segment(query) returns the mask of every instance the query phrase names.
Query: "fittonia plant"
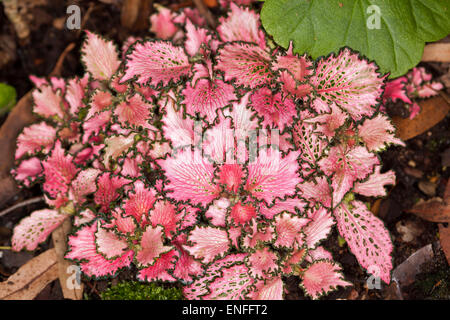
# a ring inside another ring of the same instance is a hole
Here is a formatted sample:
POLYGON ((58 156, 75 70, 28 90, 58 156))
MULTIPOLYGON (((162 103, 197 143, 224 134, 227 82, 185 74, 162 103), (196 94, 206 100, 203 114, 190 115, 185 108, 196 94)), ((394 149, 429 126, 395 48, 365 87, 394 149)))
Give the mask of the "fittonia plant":
POLYGON ((395 182, 394 172, 383 172, 377 154, 390 144, 404 145, 394 134, 394 128, 385 114, 379 111, 386 77, 379 73, 376 65, 347 48, 314 61, 272 45, 261 28, 258 13, 231 3, 229 14, 221 19, 217 30, 209 30, 194 10, 178 14, 162 11, 152 18, 153 25, 158 26, 158 19, 169 19, 175 27, 163 33, 168 40, 129 40, 120 53, 112 42, 88 31, 82 50, 82 60, 87 72, 82 78, 48 80, 35 78, 34 111, 43 120, 25 129, 18 139, 14 177, 26 186, 41 183, 50 209, 35 211, 15 228, 12 242, 13 250, 34 250, 64 219, 72 219, 76 229, 69 237, 66 258, 77 262, 86 277, 114 276, 122 269, 135 265, 139 270, 137 276, 142 281, 181 281, 187 299, 282 299, 286 291, 283 279, 289 275, 297 275, 306 294, 315 299, 339 286, 352 285, 343 278, 341 266, 321 244, 336 227, 363 268, 390 283, 392 242, 383 222, 371 213, 361 198, 386 196, 385 186, 395 182))

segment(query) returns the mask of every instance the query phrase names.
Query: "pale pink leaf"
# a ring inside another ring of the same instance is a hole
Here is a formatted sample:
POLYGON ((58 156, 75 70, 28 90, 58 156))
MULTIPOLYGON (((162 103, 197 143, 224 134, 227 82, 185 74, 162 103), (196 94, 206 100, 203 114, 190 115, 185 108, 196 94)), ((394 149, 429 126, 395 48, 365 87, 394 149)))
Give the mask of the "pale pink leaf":
POLYGON ((140 267, 146 267, 154 264, 161 255, 168 252, 173 249, 173 246, 164 246, 163 240, 164 232, 163 227, 159 226, 153 227, 148 225, 143 234, 140 242, 141 250, 136 253, 136 259, 140 267))
POLYGON ((290 248, 297 244, 301 246, 304 242, 304 235, 301 231, 310 220, 306 218, 301 218, 297 216, 287 213, 283 213, 277 216, 276 215, 273 225, 277 236, 273 246, 277 247, 286 248, 290 248))
POLYGON ((163 254, 158 258, 154 264, 143 269, 139 270, 137 277, 139 280, 151 282, 160 280, 161 281, 168 281, 172 282, 177 280, 168 272, 173 269, 177 256, 177 250, 172 250, 163 254))
POLYGON ((261 300, 265 301, 270 300, 283 300, 284 285, 283 281, 281 277, 273 277, 273 278, 261 280, 258 280, 255 285, 255 289, 248 295, 251 300, 261 300))
POLYGON ((261 248, 263 249, 258 249, 252 253, 248 255, 247 265, 249 269, 249 272, 253 278, 264 278, 271 273, 276 272, 279 268, 278 264, 277 266, 278 256, 274 252, 267 247, 261 248))
POLYGON ((391 185, 395 184, 395 173, 391 170, 385 173, 381 174, 380 171, 381 166, 376 166, 374 173, 370 175, 367 181, 361 182, 357 182, 355 185, 354 192, 358 193, 365 196, 369 197, 373 196, 374 197, 386 196, 385 185, 391 185))
POLYGON ((127 197, 123 205, 124 210, 126 216, 131 216, 135 218, 139 224, 148 214, 153 207, 156 200, 156 191, 145 186, 145 184, 140 180, 136 180, 133 184, 133 189, 129 192, 127 197))
POLYGON ((312 298, 317 299, 321 296, 328 293, 333 290, 338 286, 351 286, 352 284, 344 280, 342 274, 340 273, 341 269, 340 266, 333 262, 325 260, 321 260, 316 262, 312 264, 306 269, 302 275, 302 286, 306 294, 312 298))
POLYGON ((372 273, 378 273, 374 275, 379 277, 386 283, 390 283, 390 274, 392 267, 392 260, 391 255, 393 247, 389 233, 381 220, 372 214, 362 202, 358 201, 354 201, 348 204, 343 203, 336 209, 334 213, 340 235, 345 239, 350 249, 356 257, 360 265, 372 273))
POLYGON ((126 239, 120 239, 117 234, 112 231, 104 229, 98 220, 97 230, 95 234, 95 239, 98 253, 99 253, 109 260, 118 258, 125 253, 128 249, 128 245, 126 239))
POLYGON ((201 259, 203 263, 209 263, 215 260, 217 257, 222 256, 229 250, 230 246, 230 242, 226 231, 218 228, 210 227, 204 227, 196 226, 196 228, 189 233, 188 242, 192 245, 185 245, 184 248, 186 250, 193 256, 197 259, 201 259))
POLYGON ((53 230, 57 228, 68 216, 60 213, 57 210, 43 209, 35 211, 29 216, 21 220, 18 225, 16 225, 13 231, 13 235, 11 240, 12 246, 12 250, 17 251, 24 249, 31 251, 37 248, 38 244, 46 240, 53 230))
POLYGON ((15 155, 15 159, 20 159, 24 154, 32 155, 39 151, 41 151, 45 154, 49 152, 51 148, 56 137, 56 131, 53 127, 48 125, 44 122, 41 122, 37 124, 33 124, 30 126, 25 128, 22 133, 18 136, 17 141, 17 146, 15 155))
POLYGON ((366 145, 369 151, 380 151, 386 147, 384 146, 391 144, 395 144, 405 146, 404 142, 394 136, 395 128, 392 124, 388 117, 382 114, 378 114, 377 116, 372 119, 368 119, 363 122, 363 124, 358 127, 360 137, 366 145))
POLYGON ((308 248, 314 248, 331 233, 332 226, 335 224, 334 220, 329 212, 324 208, 314 209, 308 216, 310 219, 309 223, 303 228, 303 232, 305 233, 306 237, 306 243, 308 248))

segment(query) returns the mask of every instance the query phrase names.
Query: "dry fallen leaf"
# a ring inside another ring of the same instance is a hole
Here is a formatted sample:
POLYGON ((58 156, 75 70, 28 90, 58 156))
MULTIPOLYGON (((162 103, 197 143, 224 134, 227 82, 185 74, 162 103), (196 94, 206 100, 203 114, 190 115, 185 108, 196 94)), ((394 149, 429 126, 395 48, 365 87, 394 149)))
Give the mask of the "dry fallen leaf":
POLYGON ((443 223, 446 222, 450 222, 450 179, 449 179, 446 186, 445 194, 443 199, 437 197, 431 199, 427 201, 422 201, 413 206, 408 212, 413 213, 418 216, 426 220, 434 222, 439 222, 443 223))
POLYGON ((217 0, 203 0, 204 3, 209 7, 216 7, 218 5, 217 0))
POLYGON ((393 117, 393 121, 397 129, 397 134, 400 139, 407 140, 412 138, 425 132, 444 119, 447 114, 450 110, 450 106, 444 98, 440 96, 434 97, 420 102, 421 112, 412 120, 399 117, 393 117))
POLYGON ((450 43, 446 42, 441 42, 439 43, 432 43, 425 46, 422 58, 422 61, 443 62, 450 62, 450 43))
POLYGON ((83 283, 78 288, 76 287, 71 288, 67 285, 72 275, 68 270, 68 269, 72 264, 68 261, 64 259, 65 252, 67 251, 67 237, 71 230, 72 225, 70 219, 66 219, 59 227, 52 232, 52 237, 58 263, 58 271, 60 284, 63 292, 64 298, 74 300, 78 300, 82 299, 83 291, 83 283))
POLYGON ((6 280, 0 283, 0 300, 31 300, 50 283, 58 278, 58 267, 55 249, 50 249, 29 261, 24 265, 15 273, 6 280))
POLYGON ((448 226, 446 228, 443 224, 439 224, 439 228, 440 242, 442 250, 443 250, 446 257, 448 263, 450 264, 450 225, 446 225, 448 226))

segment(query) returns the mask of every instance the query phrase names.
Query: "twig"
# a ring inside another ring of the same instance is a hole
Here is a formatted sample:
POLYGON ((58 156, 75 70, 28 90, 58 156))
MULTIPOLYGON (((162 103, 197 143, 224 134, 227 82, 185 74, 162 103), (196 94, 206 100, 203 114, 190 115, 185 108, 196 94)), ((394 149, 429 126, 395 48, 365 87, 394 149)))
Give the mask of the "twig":
POLYGON ((31 204, 40 202, 45 200, 43 196, 38 196, 40 197, 31 198, 29 199, 14 205, 2 211, 0 211, 0 217, 9 213, 17 209, 31 204))
POLYGON ((0 246, 0 250, 10 250, 13 248, 10 246, 0 246))
POLYGON ((64 50, 61 54, 57 61, 53 70, 50 74, 50 76, 60 76, 63 63, 68 53, 75 48, 75 43, 70 43, 64 50))
POLYGON ((216 21, 211 13, 204 3, 203 0, 193 0, 193 1, 200 13, 202 15, 205 17, 207 22, 209 26, 215 29, 217 24, 216 21))

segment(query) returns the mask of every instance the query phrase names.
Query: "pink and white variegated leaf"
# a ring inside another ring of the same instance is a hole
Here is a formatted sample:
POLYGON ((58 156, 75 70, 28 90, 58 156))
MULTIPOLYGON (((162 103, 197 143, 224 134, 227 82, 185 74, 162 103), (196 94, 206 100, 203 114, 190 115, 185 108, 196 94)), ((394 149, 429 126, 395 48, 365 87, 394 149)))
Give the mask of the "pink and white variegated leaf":
POLYGON ((95 239, 98 253, 105 257, 105 258, 109 260, 118 258, 124 254, 128 249, 128 245, 126 239, 122 239, 116 234, 112 231, 104 229, 101 225, 99 220, 97 223, 97 230, 95 233, 95 239))
POLYGON ((32 155, 39 151, 41 151, 45 154, 49 152, 51 148, 56 137, 56 131, 53 127, 48 125, 44 122, 41 122, 37 124, 33 124, 30 126, 25 128, 22 133, 18 136, 17 141, 17 146, 15 154, 15 159, 20 159, 24 154, 32 155))
POLYGON ((131 182, 130 180, 119 176, 114 176, 109 173, 102 173, 97 179, 97 190, 94 195, 94 202, 100 206, 100 210, 104 212, 108 212, 111 204, 114 201, 120 196, 118 190, 127 184, 131 182))
POLYGON ((55 92, 50 85, 44 85, 37 89, 33 90, 32 94, 33 102, 34 100, 33 112, 45 118, 50 118, 56 116, 60 120, 64 118, 66 110, 60 91, 55 92))
POLYGON ((242 253, 240 254, 231 254, 222 259, 216 261, 207 267, 204 275, 198 279, 188 286, 183 287, 183 292, 185 297, 190 300, 195 300, 200 299, 209 292, 208 288, 208 284, 216 278, 222 276, 222 268, 230 267, 237 264, 241 264, 247 255, 242 253))
POLYGON ((360 137, 366 145, 369 151, 380 151, 385 148, 385 145, 391 144, 395 144, 405 146, 404 142, 394 136, 395 128, 390 121, 386 115, 379 114, 372 119, 368 119, 363 122, 363 124, 358 127, 360 137))
POLYGON ((37 248, 38 244, 46 240, 53 230, 57 228, 68 216, 60 213, 57 210, 44 209, 35 211, 29 216, 21 220, 18 225, 14 228, 13 235, 11 240, 12 244, 12 250, 17 251, 24 249, 31 251, 37 248))
POLYGON ((286 55, 280 54, 276 57, 276 61, 272 64, 273 70, 288 70, 291 75, 295 81, 300 82, 304 82, 307 78, 313 74, 312 66, 313 66, 312 62, 305 55, 300 57, 296 54, 293 54, 293 45, 291 41, 290 43, 286 55))
POLYGON ((264 200, 266 204, 270 204, 277 198, 283 198, 294 195, 296 185, 302 181, 297 172, 299 169, 297 158, 300 152, 292 151, 283 158, 280 151, 269 149, 266 150, 261 150, 258 157, 248 165, 248 175, 245 189, 251 193, 254 197, 260 200, 264 200))
POLYGON ((208 284, 209 293, 202 298, 205 300, 241 300, 245 299, 247 294, 254 282, 254 279, 249 274, 248 268, 242 264, 236 264, 230 267, 223 267, 221 270, 221 275, 208 284))
POLYGON ((329 211, 322 207, 323 208, 315 209, 311 212, 307 214, 310 219, 309 223, 303 228, 303 231, 306 236, 306 243, 308 248, 314 248, 331 233, 332 226, 336 223, 335 222, 331 215, 329 211))
POLYGON ((277 82, 281 83, 281 87, 284 98, 286 96, 292 96, 293 98, 304 99, 310 94, 313 89, 309 83, 299 83, 289 71, 285 70, 280 70, 277 78, 277 82))
POLYGON ((297 113, 295 104, 293 100, 287 97, 283 99, 281 92, 273 93, 272 90, 266 87, 262 87, 253 93, 251 97, 251 104, 259 116, 263 118, 262 125, 277 128, 283 132, 286 126, 291 127, 293 118, 297 113))
POLYGON ((275 200, 274 205, 269 207, 263 203, 261 203, 260 208, 260 212, 264 217, 268 219, 272 219, 276 214, 283 212, 289 212, 295 214, 296 210, 303 211, 307 204, 304 200, 297 198, 288 198, 281 200, 275 200))
POLYGON ((154 33, 158 39, 168 40, 172 38, 180 30, 174 23, 175 14, 169 9, 162 6, 157 6, 158 12, 150 16, 151 27, 150 31, 154 33))
POLYGON ((154 206, 156 199, 156 191, 145 186, 145 184, 140 180, 136 180, 133 184, 133 189, 129 192, 127 197, 123 204, 123 208, 125 212, 125 216, 133 216, 139 224, 150 212, 150 211, 154 206))
POLYGON ((279 268, 277 262, 279 258, 274 251, 270 250, 267 246, 261 249, 258 249, 254 252, 250 253, 247 259, 246 264, 249 269, 250 275, 254 278, 259 278, 259 279, 267 277, 271 273, 276 272, 279 268))
POLYGON ((259 46, 248 43, 236 43, 227 44, 219 50, 218 61, 216 69, 224 72, 224 77, 227 82, 234 79, 237 85, 247 87, 253 89, 259 86, 269 84, 273 78, 270 68, 270 64, 271 58, 269 53, 259 47, 259 46))
POLYGON ((82 78, 75 77, 75 78, 68 80, 66 90, 65 99, 69 106, 69 110, 72 115, 76 115, 81 108, 85 107, 83 100, 85 97, 85 91, 89 77, 89 74, 84 74, 86 75, 82 78))
POLYGON ((237 41, 252 42, 264 49, 266 48, 265 36, 260 26, 259 14, 256 13, 248 8, 241 7, 232 2, 230 4, 231 12, 229 12, 229 16, 226 18, 223 17, 219 18, 219 25, 217 29, 219 36, 223 42, 230 42, 237 41))
POLYGON ((152 226, 155 227, 158 225, 164 227, 165 236, 170 240, 175 232, 176 232, 179 221, 183 218, 183 212, 179 212, 174 204, 173 204, 168 201, 161 200, 156 202, 153 208, 150 213, 149 220, 152 226))
POLYGON ((329 138, 333 138, 335 136, 336 132, 345 122, 348 117, 348 115, 344 112, 333 102, 330 106, 330 112, 321 114, 312 118, 307 119, 303 120, 307 123, 316 124, 316 131, 321 133, 325 135, 329 138))
POLYGON ((188 60, 187 56, 184 52, 183 48, 174 46, 169 42, 157 41, 149 42, 139 43, 135 44, 132 52, 127 55, 125 75, 121 78, 121 82, 137 77, 136 83, 141 84, 150 84, 156 87, 160 83, 165 86, 172 82, 178 82, 182 77, 186 76, 190 73, 191 65, 188 60))
POLYGON ((186 19, 186 28, 187 38, 184 44, 186 49, 186 52, 192 57, 199 53, 203 54, 207 53, 200 50, 203 45, 206 47, 211 39, 211 35, 209 35, 207 29, 195 27, 189 19, 186 19))
POLYGON ((215 260, 217 257, 222 256, 229 250, 230 246, 230 242, 226 231, 218 228, 212 227, 204 227, 196 226, 194 230, 191 231, 188 237, 188 241, 189 244, 182 247, 197 259, 201 259, 203 263, 209 263, 215 260))
POLYGON ((207 129, 203 136, 203 140, 202 143, 203 147, 203 151, 206 156, 210 157, 212 161, 219 164, 224 163, 230 163, 230 165, 236 162, 235 157, 236 152, 235 148, 234 133, 232 128, 231 119, 225 117, 221 114, 219 116, 219 123, 207 129))
POLYGON ((396 177, 394 171, 390 170, 385 173, 381 174, 380 172, 381 166, 376 166, 374 173, 370 175, 367 181, 361 182, 357 182, 355 185, 354 192, 358 193, 365 196, 369 197, 373 196, 374 197, 386 196, 385 185, 391 185, 395 184, 396 177))
POLYGON ((122 268, 130 266, 134 255, 134 251, 130 250, 125 251, 123 255, 115 259, 108 260, 102 255, 97 252, 96 241, 95 235, 97 231, 97 223, 94 223, 90 226, 85 226, 80 229, 73 235, 69 236, 68 244, 69 250, 65 257, 67 259, 78 261, 83 273, 90 277, 94 277, 113 276, 122 268))
POLYGON ((316 177, 316 182, 310 181, 304 182, 298 185, 298 187, 300 190, 300 195, 309 201, 315 203, 319 203, 326 207, 331 207, 332 197, 331 189, 327 180, 324 176, 316 177))
POLYGON ((274 243, 274 247, 291 248, 296 244, 301 246, 304 242, 304 235, 301 230, 309 223, 309 219, 305 218, 301 218, 295 215, 287 213, 283 213, 275 217, 273 224, 277 237, 274 243))
POLYGON ((407 78, 405 77, 399 77, 399 78, 387 82, 385 88, 383 95, 383 104, 387 103, 388 99, 390 99, 394 102, 395 102, 399 99, 408 104, 412 104, 412 102, 407 95, 407 93, 405 87, 405 83, 407 82, 407 78))
POLYGON ((74 220, 74 226, 78 227, 84 224, 86 224, 90 222, 96 218, 96 217, 95 213, 91 210, 89 209, 85 209, 75 215, 74 220))
POLYGON ((61 142, 58 140, 55 145, 50 156, 45 161, 41 162, 44 169, 45 181, 43 188, 53 198, 57 196, 58 194, 67 192, 72 179, 76 176, 78 170, 73 162, 73 158, 70 154, 65 155, 65 150, 61 146, 61 142))
POLYGON ((72 181, 70 190, 71 196, 76 204, 83 204, 86 200, 85 196, 96 191, 97 188, 95 182, 98 176, 101 172, 100 170, 93 168, 87 168, 87 169, 80 171, 76 177, 72 181))
POLYGON ((112 100, 113 98, 110 92, 107 91, 97 90, 91 95, 88 112, 86 116, 86 119, 90 119, 92 117, 97 113, 101 112, 108 108, 112 105, 112 100))
POLYGON ((160 226, 153 227, 149 225, 146 229, 143 234, 140 242, 141 250, 136 253, 136 259, 140 267, 145 267, 153 265, 159 259, 161 255, 168 252, 173 249, 173 246, 165 246, 163 242, 164 232, 164 228, 160 226))
POLYGON ((193 152, 187 151, 182 151, 171 157, 161 160, 156 161, 161 166, 170 182, 166 184, 166 190, 173 192, 168 194, 168 196, 178 201, 186 201, 190 200, 193 204, 201 204, 205 206, 216 198, 220 192, 220 188, 213 183, 214 175, 214 166, 201 156, 193 152))
POLYGON ((331 148, 327 157, 324 158, 319 161, 319 165, 325 174, 329 176, 333 174, 332 178, 333 196, 333 204, 338 205, 345 195, 353 186, 355 181, 366 178, 373 170, 374 166, 379 164, 378 158, 373 154, 367 151, 366 147, 358 146, 351 148, 342 145, 338 145, 331 148))
POLYGON ((100 131, 104 130, 111 120, 112 114, 111 110, 106 110, 108 111, 101 112, 94 115, 87 120, 82 123, 83 131, 82 143, 87 143, 92 136, 97 136, 100 132, 100 131))
POLYGON ((318 161, 322 156, 326 148, 329 144, 323 136, 319 133, 314 130, 314 125, 303 121, 299 121, 293 128, 293 139, 295 146, 302 151, 300 155, 301 160, 303 161, 302 166, 302 171, 304 176, 306 176, 314 171, 318 161))
POLYGON ((317 299, 321 296, 335 290, 337 286, 351 286, 352 284, 344 280, 343 276, 340 272, 341 268, 337 263, 325 260, 320 260, 308 266, 306 270, 302 273, 302 283, 301 285, 307 295, 313 299, 317 299))
POLYGON ((114 112, 120 124, 125 127, 129 126, 136 127, 140 126, 147 129, 156 129, 151 125, 150 125, 149 121, 153 114, 153 105, 145 101, 139 94, 135 94, 130 98, 126 101, 124 101, 117 105, 114 112))
POLYGON ((173 272, 174 277, 185 282, 192 282, 194 278, 202 275, 205 271, 201 263, 193 258, 183 247, 186 243, 187 239, 187 235, 183 233, 175 238, 172 242, 178 252, 177 254, 178 258, 175 264, 173 272))
POLYGON ((184 214, 182 218, 179 222, 179 230, 181 231, 185 229, 193 226, 196 224, 199 217, 200 209, 196 207, 191 206, 189 205, 181 204, 179 205, 178 206, 179 210, 184 210, 184 214))
POLYGON ((143 269, 139 270, 137 277, 139 280, 151 282, 152 281, 166 281, 173 282, 177 280, 168 272, 174 268, 174 264, 177 258, 177 254, 178 254, 176 250, 172 250, 163 254, 158 258, 154 264, 143 269))
POLYGON ((382 92, 382 87, 384 79, 377 71, 377 67, 374 63, 370 63, 366 60, 359 57, 359 55, 350 51, 347 47, 337 55, 333 54, 327 58, 320 59, 317 65, 316 72, 311 78, 311 83, 315 88, 316 94, 312 102, 312 107, 318 112, 328 111, 328 104, 335 103, 340 107, 349 113, 354 120, 360 120, 362 116, 372 116, 376 109, 375 106, 379 103, 378 99, 382 92))
POLYGON ((126 152, 134 145, 136 133, 130 133, 128 136, 124 135, 112 135, 106 138, 104 142, 106 145, 104 149, 105 151, 103 157, 103 164, 106 169, 111 169, 111 162, 115 162, 119 156, 126 152))
POLYGON ((223 227, 225 227, 226 223, 226 216, 228 209, 230 205, 230 202, 228 198, 219 198, 221 199, 214 200, 212 204, 208 207, 208 209, 205 214, 205 215, 210 221, 214 226, 223 227))
POLYGON ((311 263, 315 261, 320 260, 326 259, 329 260, 333 260, 333 258, 332 254, 323 247, 321 246, 319 246, 314 249, 309 249, 307 253, 306 260, 307 261, 311 263))
POLYGON ((281 277, 273 277, 269 279, 259 280, 255 283, 255 288, 247 296, 252 300, 265 300, 263 301, 272 300, 283 300, 284 286, 283 281, 281 277))
POLYGON ((14 177, 16 181, 23 183, 25 186, 29 187, 32 182, 43 172, 42 164, 40 159, 36 157, 32 157, 34 158, 27 159, 20 162, 19 166, 11 171, 11 173, 14 177))
POLYGON ((93 33, 86 30, 87 37, 81 50, 82 52, 82 60, 87 70, 95 80, 109 80, 114 73, 116 72, 120 65, 119 54, 112 41, 108 41, 93 33))
POLYGON ((230 112, 227 108, 224 112, 224 115, 232 119, 235 132, 235 136, 237 140, 244 140, 248 138, 251 131, 258 129, 258 122, 253 111, 248 107, 250 97, 250 93, 246 93, 240 100, 232 103, 232 109, 230 112))
POLYGON ((229 217, 230 217, 233 224, 239 226, 240 226, 244 225, 248 223, 257 216, 258 213, 255 207, 251 204, 246 204, 239 201, 232 207, 230 213, 229 217))
POLYGON ((199 79, 193 88, 190 83, 186 83, 186 88, 182 91, 184 98, 183 103, 186 104, 186 113, 194 117, 198 113, 202 118, 204 117, 210 123, 214 122, 220 109, 224 107, 237 98, 234 92, 233 86, 218 79, 213 80, 205 79, 199 79))
POLYGON ((176 148, 193 145, 195 140, 196 136, 194 132, 194 121, 188 117, 184 119, 182 108, 176 109, 175 101, 172 97, 166 96, 161 99, 160 102, 161 109, 165 111, 162 119, 164 136, 171 142, 173 148, 176 148))
POLYGON ((251 226, 250 232, 247 232, 244 237, 241 244, 242 248, 249 249, 253 249, 259 245, 257 244, 264 243, 268 243, 274 241, 275 235, 274 228, 270 225, 261 225, 254 222, 251 226))
POLYGON ((289 253, 285 257, 282 262, 282 272, 286 275, 292 275, 296 266, 300 265, 304 260, 306 256, 307 252, 307 250, 304 246, 300 247, 297 245, 293 247, 293 251, 289 253))
POLYGON ((358 201, 354 201, 348 204, 343 203, 335 210, 334 214, 340 235, 345 239, 350 249, 357 259, 360 265, 376 276, 381 278, 384 282, 389 283, 392 266, 391 254, 393 247, 389 233, 381 220, 372 214, 362 202, 358 201))

